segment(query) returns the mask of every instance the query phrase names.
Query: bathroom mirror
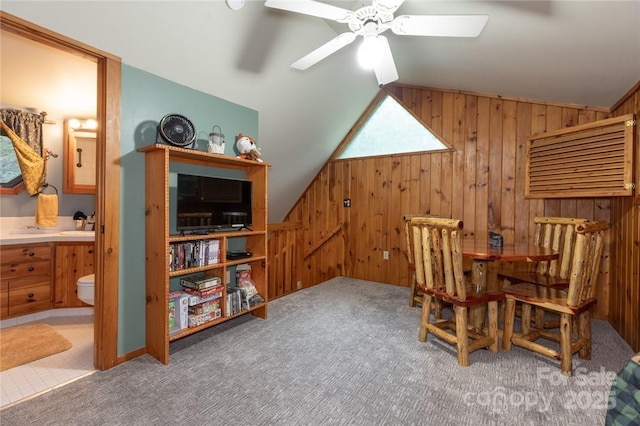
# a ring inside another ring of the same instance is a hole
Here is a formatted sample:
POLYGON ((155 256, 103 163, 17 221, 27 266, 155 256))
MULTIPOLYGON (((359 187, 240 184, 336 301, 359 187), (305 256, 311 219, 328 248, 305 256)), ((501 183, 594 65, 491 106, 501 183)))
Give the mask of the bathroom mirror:
POLYGON ((70 118, 64 120, 64 130, 63 134, 64 142, 64 168, 63 191, 66 193, 85 194, 95 194, 96 160, 96 141, 97 123, 95 119, 84 119, 70 118))

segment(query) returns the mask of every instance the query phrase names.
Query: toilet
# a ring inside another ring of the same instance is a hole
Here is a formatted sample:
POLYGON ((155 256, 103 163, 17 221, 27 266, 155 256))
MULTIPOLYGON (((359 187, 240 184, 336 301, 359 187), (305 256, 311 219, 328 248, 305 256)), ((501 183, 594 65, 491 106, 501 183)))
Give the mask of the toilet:
POLYGON ((90 305, 94 306, 94 288, 95 274, 91 274, 82 277, 78 279, 77 284, 77 295, 80 300, 90 305))

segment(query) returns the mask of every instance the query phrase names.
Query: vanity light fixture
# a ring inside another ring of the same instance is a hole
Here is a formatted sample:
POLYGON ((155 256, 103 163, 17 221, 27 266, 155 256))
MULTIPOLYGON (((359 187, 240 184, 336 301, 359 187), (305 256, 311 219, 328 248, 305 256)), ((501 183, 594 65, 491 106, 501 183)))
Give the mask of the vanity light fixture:
POLYGON ((98 126, 98 122, 94 119, 90 119, 82 120, 74 118, 68 120, 68 124, 70 128, 77 130, 96 130, 98 126))
POLYGON ((97 129, 98 125, 97 121, 94 119, 87 119, 84 123, 83 128, 85 129, 89 129, 93 130, 97 129))

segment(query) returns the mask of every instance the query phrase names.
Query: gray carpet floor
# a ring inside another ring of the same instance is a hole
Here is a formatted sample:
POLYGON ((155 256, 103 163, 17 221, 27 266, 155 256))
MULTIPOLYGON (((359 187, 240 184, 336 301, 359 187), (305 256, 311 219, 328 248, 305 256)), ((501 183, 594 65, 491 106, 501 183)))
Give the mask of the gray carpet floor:
POLYGON ((417 341, 419 309, 408 307, 408 288, 345 278, 337 278, 271 302, 267 321, 247 315, 172 343, 170 364, 166 366, 147 356, 139 357, 109 370, 97 373, 0 412, 0 421, 2 425, 314 425, 475 425, 480 424, 603 425, 610 385, 615 374, 634 353, 606 321, 593 321, 593 357, 589 362, 574 357, 575 374, 571 379, 561 376, 558 363, 520 348, 496 354, 483 350, 470 354, 470 367, 458 367, 454 349, 430 337, 427 343, 417 341))

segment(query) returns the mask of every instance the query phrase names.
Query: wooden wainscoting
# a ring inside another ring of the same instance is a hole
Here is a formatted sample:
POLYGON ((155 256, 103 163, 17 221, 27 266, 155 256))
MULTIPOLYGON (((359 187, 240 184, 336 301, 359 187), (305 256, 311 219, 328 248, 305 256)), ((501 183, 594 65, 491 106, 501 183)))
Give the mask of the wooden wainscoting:
MULTIPOLYGON (((551 200, 525 198, 525 156, 527 139, 531 134, 545 132, 608 118, 610 114, 605 110, 451 91, 394 85, 387 89, 438 135, 455 149, 449 152, 421 153, 370 158, 329 161, 323 168, 284 220, 302 223, 302 243, 305 252, 327 236, 342 223, 341 237, 332 239, 303 261, 302 279, 306 287, 314 285, 338 275, 406 286, 408 281, 408 268, 402 218, 405 214, 425 213, 463 219, 465 236, 485 236, 489 230, 501 233, 506 242, 527 241, 534 238, 534 216, 567 216, 610 221, 611 200, 607 198, 570 198, 551 200), (351 207, 343 207, 343 199, 351 199, 351 207), (384 251, 389 251, 389 260, 382 259, 384 251)), ((610 247, 608 243, 602 264, 596 317, 606 319, 608 312, 610 247)))
POLYGON ((286 223, 278 223, 268 224, 268 268, 269 273, 268 282, 268 300, 272 300, 285 295, 295 292, 303 287, 302 275, 301 270, 303 256, 301 235, 302 225, 300 222, 288 222, 286 223))
POLYGON ((279 253, 296 253, 302 265, 294 270, 299 277, 292 281, 278 277, 287 275, 282 266, 271 267, 274 297, 295 291, 294 282, 301 281, 307 288, 339 275, 404 286, 409 282, 402 218, 406 214, 422 213, 463 219, 465 236, 485 235, 490 230, 501 233, 506 242, 524 242, 534 239, 534 216, 556 216, 583 217, 610 223, 601 263, 595 317, 609 320, 622 336, 636 351, 640 350, 639 312, 640 278, 640 198, 637 194, 640 186, 640 149, 637 135, 635 143, 636 197, 592 197, 549 199, 530 199, 525 197, 526 165, 525 159, 527 138, 532 134, 552 131, 630 113, 640 114, 639 84, 615 106, 612 113, 607 110, 453 91, 393 85, 388 89, 433 131, 454 147, 454 152, 420 153, 370 158, 329 161, 310 184, 284 220, 295 223, 295 235, 270 239, 269 250, 271 260, 279 253), (299 248, 284 247, 294 240, 299 248), (382 259, 384 251, 389 251, 389 260, 382 259), (350 208, 343 205, 345 199, 350 200, 350 208), (339 226, 339 234, 328 238, 339 226))
MULTIPOLYGON (((632 346, 635 351, 640 351, 640 291, 640 125, 636 124, 635 145, 635 197, 620 197, 612 198, 611 210, 613 238, 615 242, 611 252, 611 271, 609 299, 609 321, 624 339, 632 346)), ((613 107, 613 115, 618 116, 635 113, 637 121, 640 116, 640 81, 613 107)))

